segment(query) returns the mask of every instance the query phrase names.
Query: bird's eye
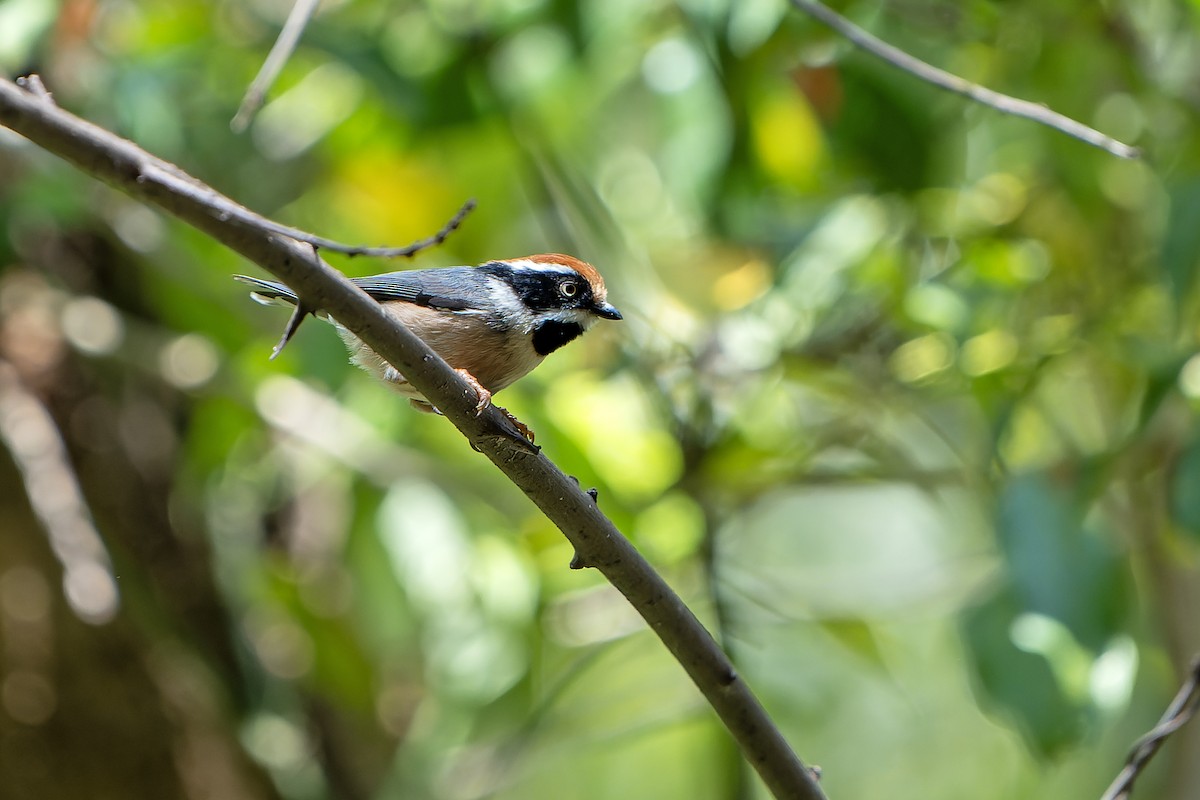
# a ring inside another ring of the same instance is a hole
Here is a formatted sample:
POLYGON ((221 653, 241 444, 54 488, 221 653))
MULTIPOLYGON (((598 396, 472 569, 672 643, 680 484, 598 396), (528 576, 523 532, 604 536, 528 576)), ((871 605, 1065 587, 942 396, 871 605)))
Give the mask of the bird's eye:
POLYGON ((560 286, 560 290, 563 295, 568 298, 572 298, 578 293, 579 289, 578 284, 572 281, 565 281, 560 286))

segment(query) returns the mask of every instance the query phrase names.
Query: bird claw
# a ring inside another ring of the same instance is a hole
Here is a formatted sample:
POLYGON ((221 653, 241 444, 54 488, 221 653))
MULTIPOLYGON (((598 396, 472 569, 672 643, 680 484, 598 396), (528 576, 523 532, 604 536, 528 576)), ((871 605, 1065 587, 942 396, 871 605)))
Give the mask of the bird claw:
POLYGON ((455 370, 475 391, 478 399, 475 410, 475 414, 478 418, 492 403, 492 393, 484 387, 478 381, 471 373, 464 369, 456 368, 455 370))
POLYGON ((497 406, 497 410, 504 414, 517 432, 531 444, 535 444, 535 433, 525 424, 518 419, 510 412, 505 408, 497 406))
MULTIPOLYGON (((513 414, 503 407, 494 406, 504 416, 509 426, 505 431, 506 435, 519 442, 529 451, 535 454, 539 452, 541 448, 534 443, 535 434, 529 427, 516 418, 513 414)), ((454 369, 476 392, 478 399, 475 410, 476 416, 481 415, 489 406, 493 405, 491 392, 481 385, 471 373, 463 369, 458 368, 454 369)), ((411 399, 410 403, 419 410, 440 414, 443 413, 425 400, 411 399)), ((471 443, 471 448, 479 452, 479 448, 475 443, 471 443)))
MULTIPOLYGON (((478 399, 475 411, 477 416, 481 415, 492 403, 492 393, 481 385, 478 381, 469 371, 459 368, 454 369, 476 392, 478 399)), ((535 434, 530 428, 519 420, 505 408, 496 405, 497 410, 501 412, 511 424, 517 433, 533 447, 535 451, 539 449, 535 444, 535 434)))
POLYGON ((518 441, 525 445, 528 450, 534 453, 540 452, 541 448, 535 444, 535 434, 529 427, 519 420, 510 412, 504 407, 496 406, 496 408, 505 418, 511 427, 507 432, 513 439, 518 441))

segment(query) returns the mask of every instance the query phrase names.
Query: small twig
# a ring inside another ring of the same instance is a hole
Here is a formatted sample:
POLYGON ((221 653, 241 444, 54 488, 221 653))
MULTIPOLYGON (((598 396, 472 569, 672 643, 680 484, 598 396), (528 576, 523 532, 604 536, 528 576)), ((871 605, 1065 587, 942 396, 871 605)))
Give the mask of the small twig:
POLYGON ((793 5, 839 33, 856 46, 906 72, 937 87, 965 96, 970 99, 1004 113, 1028 119, 1055 129, 1065 134, 1122 158, 1130 159, 1140 157, 1140 150, 1117 140, 1040 104, 1012 97, 984 87, 929 64, 879 39, 816 0, 790 0, 793 5))
POLYGON ((442 244, 461 224, 464 219, 475 207, 476 203, 474 199, 468 199, 448 222, 434 235, 402 247, 349 245, 319 236, 263 218, 258 224, 271 231, 324 250, 340 253, 351 257, 362 256, 385 258, 394 258, 411 257, 424 250, 442 244))
POLYGON ((53 104, 54 102, 52 95, 45 86, 39 75, 34 72, 28 75, 19 77, 16 80, 17 85, 39 98, 53 104))
POLYGON ((294 5, 286 21, 262 66, 249 87, 230 126, 237 133, 243 132, 262 105, 267 92, 274 83, 298 43, 303 31, 321 0, 296 0, 294 5))
POLYGON ((139 182, 154 180, 171 184, 174 190, 210 207, 221 221, 233 221, 265 230, 311 246, 352 256, 362 255, 385 258, 410 257, 424 250, 441 244, 460 226, 463 220, 475 207, 475 199, 468 199, 450 220, 434 235, 402 247, 381 246, 373 247, 345 244, 273 221, 229 200, 174 165, 159 159, 147 161, 145 173, 138 178, 139 182))
POLYGON ((1134 783, 1150 760, 1157 752, 1167 738, 1192 719, 1200 707, 1200 656, 1193 661, 1188 677, 1165 712, 1158 725, 1135 743, 1121 772, 1103 795, 1101 800, 1125 800, 1131 796, 1134 783))

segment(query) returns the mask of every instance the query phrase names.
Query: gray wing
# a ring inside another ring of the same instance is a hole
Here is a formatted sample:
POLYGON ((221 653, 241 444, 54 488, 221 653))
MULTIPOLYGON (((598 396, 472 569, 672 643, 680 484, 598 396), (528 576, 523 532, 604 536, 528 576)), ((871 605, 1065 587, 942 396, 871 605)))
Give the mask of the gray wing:
POLYGON ((490 290, 487 275, 472 267, 452 267, 435 269, 403 271, 350 279, 378 302, 401 301, 442 310, 461 311, 480 307, 481 299, 488 297, 490 290))
MULTIPOLYGON (((487 298, 491 290, 486 273, 470 267, 453 267, 436 269, 403 271, 350 279, 378 302, 399 301, 446 311, 459 312, 483 307, 482 298, 487 298)), ((236 274, 234 278, 254 288, 251 295, 256 301, 267 304, 296 305, 297 295, 284 284, 236 274)), ((270 358, 274 359, 292 337, 302 321, 313 309, 298 305, 274 350, 270 358)), ((488 324, 494 326, 498 323, 490 318, 488 324)))

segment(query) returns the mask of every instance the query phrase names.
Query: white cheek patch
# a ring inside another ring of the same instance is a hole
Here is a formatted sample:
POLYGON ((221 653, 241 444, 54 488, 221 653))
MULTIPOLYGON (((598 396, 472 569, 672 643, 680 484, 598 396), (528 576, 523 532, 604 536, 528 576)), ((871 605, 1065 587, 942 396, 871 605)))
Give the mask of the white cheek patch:
POLYGON ((547 317, 542 318, 568 323, 575 323, 586 329, 596 321, 596 317, 588 311, 580 309, 565 309, 547 317))
POLYGON ((518 329, 525 333, 529 333, 538 320, 533 313, 518 296, 511 286, 501 281, 492 281, 490 289, 490 297, 492 304, 492 311, 491 316, 502 318, 510 326, 518 329))

